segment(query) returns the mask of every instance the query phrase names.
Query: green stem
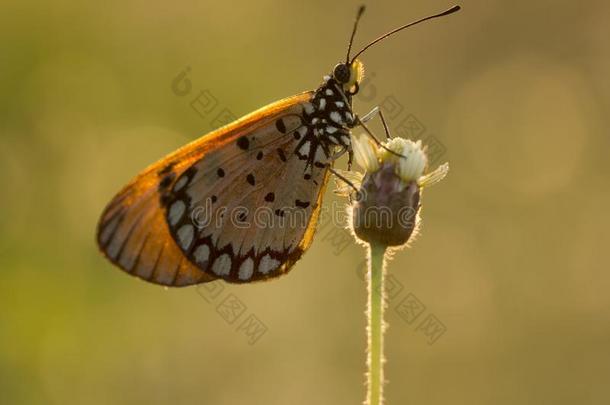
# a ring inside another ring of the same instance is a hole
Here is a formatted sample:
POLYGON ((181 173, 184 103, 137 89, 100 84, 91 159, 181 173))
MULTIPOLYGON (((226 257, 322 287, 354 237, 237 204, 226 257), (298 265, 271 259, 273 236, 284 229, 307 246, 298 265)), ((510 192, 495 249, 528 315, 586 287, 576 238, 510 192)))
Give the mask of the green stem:
POLYGON ((384 324, 383 315, 385 304, 384 269, 384 259, 386 247, 381 245, 371 244, 370 249, 368 280, 368 357, 367 361, 368 371, 367 405, 381 405, 383 402, 383 385, 384 381, 383 368, 384 359, 383 356, 383 344, 384 324))

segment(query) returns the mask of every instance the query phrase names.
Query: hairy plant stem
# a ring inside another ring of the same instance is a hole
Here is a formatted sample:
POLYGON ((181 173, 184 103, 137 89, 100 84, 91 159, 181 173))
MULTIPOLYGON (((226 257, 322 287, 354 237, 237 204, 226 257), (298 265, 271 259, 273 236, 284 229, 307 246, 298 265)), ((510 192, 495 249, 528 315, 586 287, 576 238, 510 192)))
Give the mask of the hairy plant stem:
POLYGON ((386 250, 386 246, 372 243, 369 247, 369 270, 367 275, 368 285, 368 308, 367 312, 368 324, 367 330, 368 334, 367 383, 367 405, 383 405, 383 393, 384 375, 383 370, 384 358, 383 352, 384 346, 383 337, 385 329, 383 316, 385 307, 384 266, 384 259, 386 250))

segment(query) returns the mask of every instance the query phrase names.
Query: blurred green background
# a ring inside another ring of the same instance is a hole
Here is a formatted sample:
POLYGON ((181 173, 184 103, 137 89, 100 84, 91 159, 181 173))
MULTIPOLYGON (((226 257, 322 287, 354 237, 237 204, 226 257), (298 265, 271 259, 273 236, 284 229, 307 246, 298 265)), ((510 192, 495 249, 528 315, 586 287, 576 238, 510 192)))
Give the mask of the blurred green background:
MULTIPOLYGON (((314 88, 343 55, 358 1, 161 2, 141 1, 82 2, 4 1, 0 7, 0 229, 0 404, 357 404, 364 399, 365 287, 359 275, 364 255, 362 247, 341 238, 341 228, 325 227, 291 274, 274 282, 245 286, 226 286, 216 297, 199 288, 166 289, 137 280, 116 269, 97 252, 93 235, 100 211, 119 188, 146 165, 213 128, 215 115, 226 108, 237 117, 279 98, 314 88), (227 297, 237 298, 246 311, 231 325, 217 309, 227 297), (202 117, 189 104, 204 89, 218 101, 214 112, 202 117), (238 325, 252 314, 267 328, 254 345, 238 325), (171 92, 172 80, 188 66, 193 92, 183 97, 171 92)), ((392 294, 387 315, 387 404, 610 404, 610 277, 608 270, 610 108, 609 2, 464 0, 461 13, 410 30, 369 51, 363 58, 370 79, 356 100, 354 109, 362 114, 378 103, 393 111, 392 130, 436 143, 436 163, 451 162, 449 178, 424 195, 423 231, 412 248, 398 253, 390 266, 392 294)), ((451 3, 437 1, 370 2, 356 39, 356 48, 394 26, 448 7, 451 3)), ((340 202, 329 189, 325 203, 340 202)))

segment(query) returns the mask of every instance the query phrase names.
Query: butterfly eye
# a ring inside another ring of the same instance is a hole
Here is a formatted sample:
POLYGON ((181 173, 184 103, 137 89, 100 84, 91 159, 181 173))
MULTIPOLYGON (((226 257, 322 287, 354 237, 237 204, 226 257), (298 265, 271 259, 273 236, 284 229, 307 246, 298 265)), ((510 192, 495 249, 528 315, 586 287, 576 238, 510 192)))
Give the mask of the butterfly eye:
POLYGON ((348 65, 343 63, 338 63, 335 67, 333 71, 333 75, 336 80, 340 83, 345 83, 349 82, 350 78, 350 69, 348 65))

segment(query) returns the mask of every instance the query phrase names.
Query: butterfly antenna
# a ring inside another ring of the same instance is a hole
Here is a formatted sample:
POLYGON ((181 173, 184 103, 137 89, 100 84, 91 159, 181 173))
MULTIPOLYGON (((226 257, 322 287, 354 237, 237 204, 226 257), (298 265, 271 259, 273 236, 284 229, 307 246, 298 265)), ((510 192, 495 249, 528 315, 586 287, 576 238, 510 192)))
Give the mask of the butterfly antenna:
POLYGON ((353 42, 358 25, 360 19, 365 10, 365 6, 361 5, 358 10, 351 35, 349 42, 347 51, 346 64, 349 64, 350 60, 350 54, 353 42))
MULTIPOLYGON (((385 34, 374 40, 367 45, 354 56, 349 62, 350 64, 359 56, 369 48, 382 40, 407 28, 428 20, 452 14, 460 10, 462 8, 458 5, 456 5, 443 12, 434 15, 428 16, 418 20, 399 27, 385 34)), ((351 41, 350 46, 351 48, 351 41)))

